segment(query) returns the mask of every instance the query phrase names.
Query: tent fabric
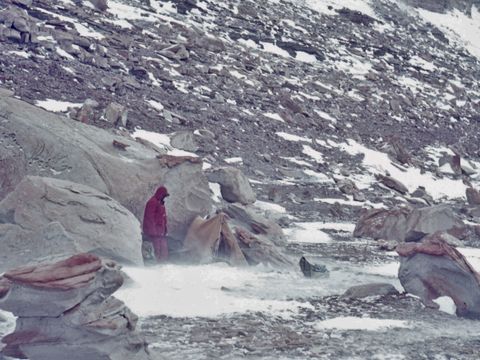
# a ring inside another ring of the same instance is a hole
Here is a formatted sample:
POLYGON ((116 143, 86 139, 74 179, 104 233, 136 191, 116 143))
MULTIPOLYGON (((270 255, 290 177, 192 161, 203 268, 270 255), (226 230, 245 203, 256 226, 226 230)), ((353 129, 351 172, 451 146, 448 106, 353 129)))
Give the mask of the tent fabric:
POLYGON ((229 227, 224 213, 220 213, 208 219, 203 219, 197 216, 190 226, 184 241, 184 250, 187 257, 196 262, 203 263, 207 263, 213 260, 224 260, 235 266, 244 266, 248 265, 247 261, 235 237, 229 227))

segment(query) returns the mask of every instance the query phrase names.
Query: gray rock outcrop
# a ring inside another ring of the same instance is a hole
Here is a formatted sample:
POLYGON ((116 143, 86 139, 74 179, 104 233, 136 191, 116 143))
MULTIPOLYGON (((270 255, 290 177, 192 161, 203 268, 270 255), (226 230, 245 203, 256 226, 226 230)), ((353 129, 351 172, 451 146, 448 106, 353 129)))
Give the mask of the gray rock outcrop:
POLYGON ((222 198, 229 202, 238 202, 245 205, 251 204, 256 201, 256 196, 246 176, 238 169, 231 167, 221 167, 223 168, 216 169, 209 174, 209 181, 221 184, 220 185, 222 198))
POLYGON ((388 283, 372 283, 370 284, 366 284, 354 286, 350 287, 342 296, 342 298, 352 298, 359 299, 368 297, 373 296, 377 296, 398 295, 399 293, 393 285, 388 283))
POLYGON ((68 256, 80 252, 93 252, 103 256, 123 262, 135 264, 142 264, 140 223, 131 212, 110 197, 90 187, 64 180, 32 176, 27 176, 18 185, 15 190, 0 202, 0 249, 1 269, 9 268, 26 263, 34 262, 46 257, 68 256))
POLYGON ((464 317, 480 319, 480 276, 468 262, 462 254, 444 240, 440 232, 426 236, 421 243, 405 243, 398 246, 397 251, 400 256, 401 263, 398 275, 401 283, 406 291, 420 297, 427 307, 439 308, 432 300, 445 296, 451 297, 456 306, 456 315, 464 317))
POLYGON ((208 181, 203 172, 201 162, 179 161, 173 166, 167 166, 157 158, 157 152, 129 138, 122 136, 48 112, 11 97, 0 97, 0 107, 2 111, 2 120, 0 126, 0 200, 13 190, 25 175, 34 175, 64 179, 89 186, 112 197, 129 210, 141 221, 145 204, 160 184, 165 185, 171 195, 166 203, 170 236, 183 240, 187 228, 197 215, 206 215, 210 211, 212 203, 208 181), (128 146, 125 150, 111 145, 115 140, 128 146))
POLYGON ((451 208, 445 205, 439 205, 435 206, 427 207, 416 209, 404 208, 388 209, 374 209, 366 211, 360 218, 357 223, 354 232, 354 237, 359 237, 366 236, 374 239, 395 240, 400 242, 407 241, 417 241, 426 235, 439 231, 452 231, 463 226, 463 222, 457 219, 451 208))
POLYGON ((122 302, 110 296, 123 284, 123 277, 118 267, 112 261, 104 261, 92 254, 78 254, 60 262, 20 268, 6 272, 0 280, 0 308, 10 311, 18 317, 14 332, 4 337, 2 341, 5 345, 2 351, 4 355, 16 358, 27 358, 31 360, 62 360, 66 358, 77 360, 84 359, 94 359, 117 360, 123 359, 146 360, 150 359, 146 343, 135 330, 137 318, 122 302))
POLYGON ((258 237, 267 239, 270 242, 278 246, 285 246, 287 243, 286 238, 281 227, 275 222, 264 217, 251 207, 246 206, 236 203, 230 205, 223 211, 228 215, 229 215, 233 224, 243 227, 250 231, 258 237))

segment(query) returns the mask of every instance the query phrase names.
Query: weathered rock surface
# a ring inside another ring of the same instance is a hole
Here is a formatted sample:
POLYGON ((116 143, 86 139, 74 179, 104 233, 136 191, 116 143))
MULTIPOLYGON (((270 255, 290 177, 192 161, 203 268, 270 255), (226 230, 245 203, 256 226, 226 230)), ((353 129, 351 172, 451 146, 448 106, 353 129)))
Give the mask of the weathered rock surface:
POLYGON ((380 182, 389 188, 390 188, 397 191, 402 194, 406 194, 408 193, 408 189, 404 184, 397 180, 389 176, 387 176, 379 175, 378 178, 380 182))
POLYGON ((478 190, 471 187, 466 189, 466 193, 467 201, 469 205, 480 205, 480 193, 478 190))
POLYGON ((144 360, 149 359, 148 351, 145 342, 135 331, 137 317, 120 301, 110 296, 123 284, 123 278, 118 267, 112 261, 104 261, 92 254, 79 254, 62 261, 52 264, 23 267, 6 272, 0 280, 9 289, 0 294, 0 308, 7 310, 18 316, 15 331, 3 338, 4 347, 1 353, 17 358, 28 358, 32 360, 64 360, 67 353, 69 358, 77 360, 84 359, 103 359, 108 360, 133 359, 144 360))
POLYGON ((206 215, 211 207, 210 191, 207 180, 202 171, 201 162, 196 163, 185 161, 168 168, 156 158, 158 153, 131 139, 50 113, 19 100, 7 97, 0 97, 0 107, 2 111, 2 120, 0 124, 0 160, 5 166, 0 167, 0 199, 3 199, 26 174, 59 178, 90 186, 116 199, 139 219, 143 219, 144 206, 159 184, 164 184, 171 195, 166 203, 169 220, 169 231, 171 236, 182 239, 191 221, 198 215, 206 215), (126 151, 113 146, 114 139, 129 146, 126 151))
POLYGON ((222 211, 229 215, 233 223, 243 227, 252 232, 256 236, 265 238, 277 246, 285 246, 287 242, 285 236, 281 227, 275 222, 266 218, 260 214, 254 209, 248 206, 244 206, 236 203, 230 205, 222 211))
POLYGON ((406 243, 398 246, 397 251, 400 256, 399 280, 406 291, 420 297, 426 306, 433 307, 438 307, 432 300, 442 296, 448 296, 453 299, 456 306, 456 315, 464 317, 480 319, 480 276, 460 252, 450 245, 442 237, 440 232, 426 236, 421 243, 406 243))
POLYGON ((399 295, 399 293, 396 288, 392 285, 388 283, 374 283, 368 284, 354 286, 348 289, 342 296, 344 298, 353 298, 358 299, 374 296, 399 295))
POLYGON ((244 228, 236 225, 235 230, 235 235, 242 251, 248 263, 251 265, 263 264, 283 269, 290 267, 293 265, 292 261, 287 257, 269 240, 263 237, 256 236, 244 228))
POLYGON ((35 262, 45 257, 54 257, 70 255, 80 252, 93 252, 103 256, 124 262, 142 265, 140 223, 131 212, 110 197, 90 187, 64 180, 32 176, 27 176, 17 185, 16 189, 0 202, 0 249, 1 267, 5 269, 25 263, 35 262))
POLYGON ((443 205, 439 205, 437 206, 427 207, 413 210, 409 215, 406 224, 406 228, 404 241, 415 241, 420 239, 425 235, 434 233, 438 231, 445 231, 454 229, 463 226, 462 222, 458 220, 450 207, 443 205))
POLYGON ((394 240, 401 242, 406 241, 415 241, 419 240, 424 236, 439 231, 454 230, 463 227, 463 222, 457 219, 451 208, 445 205, 439 205, 435 206, 427 207, 416 209, 404 208, 399 208, 387 210, 383 209, 374 209, 365 211, 358 221, 355 228, 354 233, 355 237, 367 236, 375 239, 394 240))
POLYGON ((211 182, 220 183, 222 197, 227 201, 232 202, 238 202, 245 205, 251 204, 256 201, 256 196, 246 176, 238 169, 231 167, 222 167, 211 172, 208 177, 211 182))
POLYGON ((361 216, 356 225, 353 235, 356 237, 360 237, 364 236, 373 238, 374 239, 382 239, 403 241, 405 236, 406 223, 408 215, 410 214, 411 210, 407 208, 399 208, 390 210, 380 209, 374 209, 365 211, 361 216))

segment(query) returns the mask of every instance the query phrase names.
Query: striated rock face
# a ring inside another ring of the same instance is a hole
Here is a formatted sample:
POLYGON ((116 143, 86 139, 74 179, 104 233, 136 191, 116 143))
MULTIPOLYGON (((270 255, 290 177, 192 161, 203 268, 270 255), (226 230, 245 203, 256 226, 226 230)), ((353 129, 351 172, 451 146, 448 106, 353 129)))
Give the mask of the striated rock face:
POLYGON ((480 319, 480 274, 476 272, 463 255, 452 246, 448 244, 441 231, 427 236, 419 243, 405 243, 398 246, 397 251, 400 256, 401 264, 398 275, 401 283, 406 291, 420 297, 426 306, 433 307, 438 307, 432 300, 442 296, 447 296, 453 299, 456 306, 456 315, 464 317, 480 319))
POLYGON ((130 359, 147 360, 149 356, 146 344, 135 331, 137 317, 120 301, 110 296, 123 284, 123 278, 118 267, 113 262, 103 261, 94 254, 79 254, 53 264, 23 267, 6 272, 0 280, 0 308, 11 312, 18 317, 15 331, 2 339, 5 346, 2 351, 4 355, 33 360, 64 360, 67 353, 69 359, 101 359, 110 360, 130 359))
POLYGON ((34 262, 46 257, 68 256, 80 252, 93 252, 112 259, 134 264, 143 264, 141 252, 141 236, 140 223, 131 212, 110 197, 90 187, 63 180, 33 176, 27 176, 0 204, 0 249, 1 269, 9 268, 20 264, 34 262), (13 252, 17 256, 11 256, 13 252))
POLYGON ((5 166, 0 166, 0 200, 13 190, 25 175, 34 175, 52 177, 71 181, 89 186, 115 199, 135 215, 139 219, 143 219, 144 205, 160 184, 166 185, 171 195, 166 204, 169 217, 169 231, 171 236, 182 240, 189 225, 197 215, 206 215, 211 207, 210 191, 207 179, 203 173, 201 161, 180 163, 176 166, 168 167, 156 158, 158 153, 131 139, 50 113, 13 98, 0 96, 0 107, 2 111, 2 120, 0 124, 0 164, 5 166), (126 145, 126 150, 111 145, 115 140, 126 145))

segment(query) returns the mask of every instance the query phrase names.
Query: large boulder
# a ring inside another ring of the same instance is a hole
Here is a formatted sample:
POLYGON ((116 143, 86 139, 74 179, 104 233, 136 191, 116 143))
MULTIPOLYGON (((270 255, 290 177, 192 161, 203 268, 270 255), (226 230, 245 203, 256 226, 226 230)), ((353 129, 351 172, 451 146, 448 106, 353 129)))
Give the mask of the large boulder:
POLYGON ((419 243, 405 243, 398 246, 397 251, 400 256, 400 266, 398 275, 401 283, 406 291, 420 297, 424 304, 429 307, 438 308, 438 305, 433 302, 436 298, 447 296, 453 300, 456 306, 456 315, 464 317, 480 319, 480 274, 476 272, 463 255, 445 240, 441 231, 427 236, 419 243))
POLYGON ((356 237, 370 237, 376 239, 394 240, 399 242, 408 241, 417 241, 426 235, 439 231, 454 231, 463 226, 463 222, 456 218, 451 208, 445 205, 434 206, 414 209, 404 207, 392 209, 375 209, 364 211, 357 223, 353 234, 356 237))
POLYGON ((222 210, 230 217, 231 222, 235 225, 241 226, 245 228, 256 236, 261 238, 265 238, 269 241, 278 246, 285 246, 287 243, 286 238, 281 227, 275 222, 264 217, 253 208, 248 206, 244 206, 235 202, 222 210))
POLYGON ((406 228, 404 241, 417 241, 426 235, 441 231, 453 230, 457 227, 462 227, 463 223, 455 217, 455 215, 450 207, 445 205, 438 205, 436 206, 426 207, 418 209, 414 209, 409 215, 406 224, 406 228))
POLYGON ((28 358, 32 360, 63 360, 68 353, 68 358, 73 360, 92 359, 118 360, 123 359, 146 360, 150 358, 145 342, 135 330, 137 318, 122 302, 110 296, 123 284, 123 277, 118 267, 112 261, 104 261, 92 254, 79 254, 56 263, 22 267, 6 272, 0 280, 0 308, 10 311, 18 317, 14 332, 1 339, 5 346, 2 350, 2 354, 18 358, 28 358))
POLYGON ((110 197, 90 187, 63 180, 32 176, 27 176, 17 185, 16 189, 0 202, 0 267, 7 268, 28 262, 38 261, 43 258, 70 255, 80 252, 92 252, 127 263, 142 264, 140 223, 131 212, 110 197))
POLYGON ((400 241, 404 241, 407 218, 411 211, 411 209, 402 207, 403 208, 387 209, 373 209, 364 211, 357 223, 353 233, 354 237, 370 237, 374 239, 384 239, 400 241))
POLYGON ((227 201, 233 203, 238 202, 245 205, 252 204, 256 201, 256 196, 246 176, 238 169, 231 167, 224 167, 213 170, 209 175, 209 181, 220 184, 221 193, 223 198, 227 201))
POLYGON ((0 200, 6 196, 22 178, 25 174, 52 177, 71 181, 89 186, 117 200, 135 215, 139 220, 143 219, 144 205, 160 184, 166 185, 171 195, 166 202, 170 235, 177 239, 183 239, 190 224, 197 215, 205 215, 210 212, 212 203, 208 181, 202 170, 202 162, 181 161, 172 166, 168 166, 157 158, 158 153, 151 148, 124 136, 110 132, 51 113, 14 98, 0 95, 0 107, 2 111, 2 120, 0 124, 0 160, 15 171, 9 171, 0 166, 0 200), (113 146, 114 142, 124 144, 124 147, 113 146))

